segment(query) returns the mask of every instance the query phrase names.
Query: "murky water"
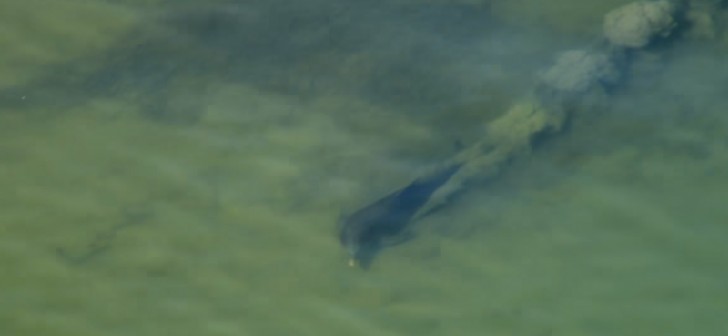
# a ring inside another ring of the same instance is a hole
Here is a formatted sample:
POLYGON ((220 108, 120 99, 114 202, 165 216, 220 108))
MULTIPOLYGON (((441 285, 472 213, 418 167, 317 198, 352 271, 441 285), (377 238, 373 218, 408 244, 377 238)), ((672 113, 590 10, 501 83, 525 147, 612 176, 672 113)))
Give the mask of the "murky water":
POLYGON ((576 103, 568 128, 508 165, 496 178, 473 182, 448 205, 417 223, 417 238, 382 252, 368 271, 350 268, 335 236, 337 218, 403 185, 481 136, 486 125, 521 99, 559 52, 593 43, 599 36, 604 13, 629 1, 550 1, 375 1, 351 3, 324 0, 290 1, 40 0, 8 0, 0 4, 0 185, 4 191, 0 218, 0 333, 4 335, 512 335, 721 334, 727 315, 728 207, 728 100, 724 93, 728 80, 728 12, 715 1, 695 1, 713 9, 712 23, 683 30, 675 39, 635 55, 629 78, 607 94, 576 103))

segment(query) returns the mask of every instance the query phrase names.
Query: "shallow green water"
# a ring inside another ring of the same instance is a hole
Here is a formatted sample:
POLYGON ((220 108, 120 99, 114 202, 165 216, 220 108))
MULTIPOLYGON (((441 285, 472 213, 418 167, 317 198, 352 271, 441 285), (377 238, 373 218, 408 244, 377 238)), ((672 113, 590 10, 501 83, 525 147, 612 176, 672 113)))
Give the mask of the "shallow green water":
POLYGON ((368 271, 349 268, 335 235, 337 217, 405 184, 432 165, 454 154, 456 144, 476 141, 486 125, 520 99, 558 52, 593 42, 603 13, 627 1, 600 2, 587 8, 560 0, 547 9, 533 1, 495 1, 371 2, 347 5, 332 1, 161 1, 11 1, 3 2, 0 69, 0 184, 3 190, 0 217, 0 335, 572 335, 717 335, 724 331, 727 316, 728 207, 728 120, 726 99, 728 35, 721 30, 726 14, 718 11, 713 38, 690 34, 634 58, 631 78, 612 93, 578 105, 569 128, 511 164, 494 180, 475 182, 451 204, 418 223, 418 238, 382 252, 368 271))

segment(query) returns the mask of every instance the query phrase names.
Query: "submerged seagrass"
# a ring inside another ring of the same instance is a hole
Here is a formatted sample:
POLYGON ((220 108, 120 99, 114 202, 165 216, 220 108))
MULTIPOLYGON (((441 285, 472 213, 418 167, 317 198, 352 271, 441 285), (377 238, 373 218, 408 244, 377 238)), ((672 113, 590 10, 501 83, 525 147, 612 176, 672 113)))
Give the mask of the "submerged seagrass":
POLYGON ((408 185, 370 204, 342 219, 339 223, 339 236, 340 242, 350 255, 350 266, 358 265, 364 267, 368 266, 378 251, 383 247, 401 242, 409 237, 407 229, 420 209, 425 205, 435 191, 442 186, 461 168, 462 164, 456 164, 439 171, 431 175, 417 179, 408 185))

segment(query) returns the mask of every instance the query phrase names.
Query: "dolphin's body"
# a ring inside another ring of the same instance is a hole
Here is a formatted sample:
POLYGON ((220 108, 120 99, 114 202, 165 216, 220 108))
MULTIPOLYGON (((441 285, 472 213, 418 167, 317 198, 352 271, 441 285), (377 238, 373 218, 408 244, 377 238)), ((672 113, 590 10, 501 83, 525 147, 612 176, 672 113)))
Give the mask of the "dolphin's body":
POLYGON ((429 176, 417 179, 408 185, 343 218, 339 223, 339 236, 340 242, 347 250, 350 256, 350 265, 353 266, 358 264, 366 268, 377 252, 383 247, 408 238, 403 234, 415 215, 427 202, 435 191, 446 183, 460 168, 462 164, 457 164, 448 167, 429 176))

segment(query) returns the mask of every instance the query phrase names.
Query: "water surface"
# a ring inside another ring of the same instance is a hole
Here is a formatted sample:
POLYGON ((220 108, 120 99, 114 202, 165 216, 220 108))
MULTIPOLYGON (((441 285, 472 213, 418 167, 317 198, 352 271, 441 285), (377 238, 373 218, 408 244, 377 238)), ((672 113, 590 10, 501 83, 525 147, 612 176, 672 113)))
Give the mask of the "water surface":
POLYGON ((0 217, 0 333, 10 335, 412 335, 613 335, 617 334, 714 335, 725 329, 728 294, 726 289, 728 168, 728 103, 722 90, 728 84, 726 13, 717 11, 713 37, 689 33, 635 57, 630 78, 609 94, 576 104, 569 127, 508 166, 494 179, 473 182, 451 204, 418 223, 417 239, 383 252, 368 271, 349 268, 335 235, 337 217, 401 186, 481 136, 485 126, 526 95, 538 74, 562 51, 587 45, 598 39, 603 13, 627 1, 606 1, 590 7, 571 0, 556 1, 547 6, 537 1, 375 1, 352 3, 322 0, 294 1, 79 1, 12 0, 2 3, 0 74, 0 184, 4 191, 0 217))

